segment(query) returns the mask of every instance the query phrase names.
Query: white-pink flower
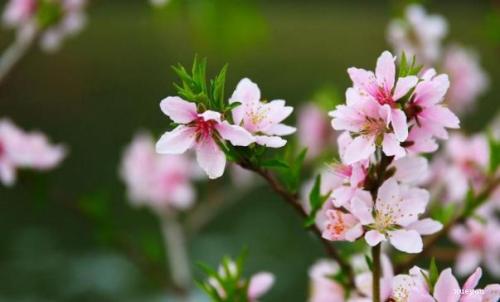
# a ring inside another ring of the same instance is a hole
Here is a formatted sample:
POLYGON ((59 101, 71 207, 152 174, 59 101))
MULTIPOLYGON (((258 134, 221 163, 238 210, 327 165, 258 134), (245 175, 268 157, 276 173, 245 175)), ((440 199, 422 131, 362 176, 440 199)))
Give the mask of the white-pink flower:
POLYGON ((359 90, 362 95, 370 97, 381 105, 390 107, 390 113, 389 119, 394 132, 399 140, 405 140, 408 134, 407 118, 405 114, 400 108, 398 101, 408 93, 418 82, 418 77, 414 76, 409 76, 397 78, 396 73, 395 57, 389 51, 384 51, 377 60, 375 73, 362 69, 352 67, 348 69, 349 76, 353 82, 355 88, 359 90))
POLYGON ((375 204, 369 195, 363 195, 363 199, 358 195, 353 198, 351 205, 351 212, 364 226, 370 230, 365 233, 365 239, 369 245, 374 246, 388 238, 393 246, 397 249, 409 253, 418 253, 422 251, 423 245, 421 235, 428 235, 439 231, 443 226, 439 223, 431 219, 427 219, 419 220, 418 216, 425 212, 426 205, 429 201, 429 193, 425 190, 404 185, 399 184, 395 178, 390 178, 382 184, 377 193, 377 198, 375 204))
POLYGON ((182 210, 190 207, 194 203, 195 192, 191 182, 194 175, 193 166, 190 159, 183 155, 160 155, 155 152, 154 142, 151 136, 146 134, 139 134, 133 140, 126 150, 122 162, 120 173, 127 186, 129 199, 135 206, 147 205, 159 213, 175 209, 182 210))
POLYGON ((247 78, 243 78, 238 84, 229 101, 231 103, 238 102, 242 104, 232 110, 232 114, 234 123, 241 126, 254 135, 256 143, 265 146, 273 148, 278 148, 283 147, 287 141, 281 138, 282 135, 289 135, 295 132, 295 128, 281 123, 292 113, 293 108, 285 105, 285 100, 274 100, 268 103, 261 102, 261 92, 257 85, 247 78))
POLYGON ((156 144, 156 151, 161 154, 181 154, 192 148, 196 150, 196 157, 200 166, 211 179, 217 178, 223 175, 226 163, 226 158, 224 153, 218 144, 228 140, 233 146, 247 146, 255 141, 251 134, 241 127, 229 124, 227 121, 222 121, 220 113, 208 110, 199 114, 195 104, 184 100, 179 97, 168 97, 161 102, 160 106, 163 112, 173 121, 179 125, 174 129, 163 134, 156 144))
POLYGON ((387 39, 394 49, 398 54, 405 52, 408 57, 416 56, 419 62, 427 64, 431 64, 441 56, 441 44, 443 39, 447 33, 447 24, 445 19, 438 15, 431 15, 427 14, 423 7, 419 5, 411 5, 406 8, 405 19, 398 19, 394 20, 389 24, 387 32, 387 39))
POLYGON ((334 146, 334 134, 330 126, 328 115, 316 105, 312 103, 309 103, 299 109, 298 118, 298 128, 297 132, 300 145, 308 148, 307 157, 309 158, 313 158, 321 154, 325 150, 334 146))
POLYGON ((362 236, 364 231, 363 227, 358 219, 354 215, 342 211, 337 209, 331 209, 326 211, 327 220, 326 220, 324 229, 322 233, 323 238, 333 241, 348 241, 352 242, 362 236))
POLYGON ((353 137, 352 141, 347 145, 344 152, 344 163, 349 165, 359 161, 367 160, 375 151, 377 146, 381 145, 384 153, 389 156, 401 157, 405 155, 405 149, 399 144, 407 138, 399 139, 390 127, 391 117, 391 108, 387 105, 380 105, 374 99, 362 97, 354 88, 350 88, 346 91, 347 105, 338 105, 334 111, 330 112, 330 116, 333 117, 332 124, 333 128, 337 130, 345 130, 351 133, 353 137))
POLYGON ((48 170, 57 166, 63 159, 66 155, 66 148, 61 145, 52 145, 44 134, 37 132, 25 132, 6 119, 0 120, 0 181, 5 185, 9 186, 14 184, 16 179, 16 170, 21 169, 48 170))
POLYGON ((422 81, 418 83, 412 96, 408 107, 411 117, 415 122, 415 127, 422 128, 425 132, 442 139, 448 139, 448 134, 446 128, 450 128, 455 129, 459 128, 460 121, 456 115, 442 104, 450 83, 447 75, 443 74, 437 75, 435 69, 429 69, 422 75, 422 81))
POLYGON ((329 260, 319 260, 309 269, 310 287, 310 293, 308 301, 311 302, 345 302, 345 291, 342 285, 333 280, 332 277, 339 273, 340 268, 336 262, 329 260))
POLYGON ((500 231, 500 226, 495 217, 485 217, 485 223, 472 219, 468 219, 465 224, 455 226, 450 232, 451 239, 459 245, 462 249, 458 255, 455 269, 459 275, 464 275, 469 274, 483 261, 487 270, 492 274, 496 276, 500 276, 500 242, 497 237, 500 231))
POLYGON ((471 50, 455 45, 448 48, 444 54, 443 65, 444 71, 450 76, 451 84, 446 100, 447 104, 455 111, 461 113, 470 108, 477 101, 478 97, 486 91, 489 85, 489 80, 487 74, 480 65, 478 55, 471 50))

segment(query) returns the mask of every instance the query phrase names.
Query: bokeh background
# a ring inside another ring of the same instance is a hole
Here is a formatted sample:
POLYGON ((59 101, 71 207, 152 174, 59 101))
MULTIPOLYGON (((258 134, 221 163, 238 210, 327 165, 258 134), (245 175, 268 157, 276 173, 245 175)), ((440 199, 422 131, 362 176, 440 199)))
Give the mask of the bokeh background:
MULTIPOLYGON (((56 141, 67 143, 71 154, 57 170, 46 174, 22 173, 19 184, 12 188, 0 187, 0 301, 165 301, 164 279, 167 273, 157 218, 148 211, 131 208, 127 201, 124 187, 118 176, 118 167, 124 147, 139 129, 147 129, 158 135, 167 128, 168 122, 157 106, 162 98, 175 92, 171 84, 176 80, 170 66, 179 62, 189 66, 195 53, 209 58, 209 70, 213 73, 225 63, 229 63, 227 93, 231 93, 240 77, 249 77, 259 84, 266 99, 283 98, 293 105, 309 100, 318 90, 327 87, 341 96, 349 82, 346 72, 348 66, 372 67, 378 55, 388 47, 385 37, 386 25, 402 5, 395 1, 245 1, 223 0, 174 0, 163 9, 154 9, 146 0, 98 0, 90 2, 88 26, 80 35, 67 41, 60 52, 49 56, 35 48, 0 86, 0 116, 9 117, 25 129, 41 129, 56 141)), ((323 254, 317 240, 304 231, 296 214, 265 187, 260 185, 245 191, 232 187, 227 173, 223 179, 198 185, 200 201, 209 196, 229 202, 217 216, 189 239, 189 250, 195 276, 202 279, 196 260, 215 266, 223 255, 237 255, 245 245, 249 250, 247 273, 268 269, 277 276, 277 284, 262 301, 306 301, 308 267, 323 254)), ((449 41, 458 41, 477 50, 491 81, 490 90, 467 116, 462 126, 470 132, 483 128, 493 117, 500 106, 500 48, 490 36, 486 21, 491 8, 490 1, 428 1, 427 9, 447 17, 450 27, 449 41)), ((3 50, 14 36, 3 29, 0 33, 0 45, 3 50)))

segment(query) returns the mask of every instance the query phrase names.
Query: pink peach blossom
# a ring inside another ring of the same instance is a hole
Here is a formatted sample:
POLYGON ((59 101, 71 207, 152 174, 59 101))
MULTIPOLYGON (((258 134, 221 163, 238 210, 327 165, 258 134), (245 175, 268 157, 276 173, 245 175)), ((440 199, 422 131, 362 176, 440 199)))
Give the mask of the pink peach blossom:
POLYGON ((10 121, 3 118, 0 122, 0 180, 4 185, 9 186, 14 185, 16 178, 16 169, 31 169, 44 171, 55 168, 63 160, 66 155, 66 148, 61 145, 52 145, 44 134, 37 132, 25 132, 17 127, 10 121))
POLYGON ((365 239, 369 245, 374 246, 389 238, 390 242, 397 249, 409 253, 417 253, 421 252, 423 245, 421 235, 428 235, 436 232, 440 230, 442 225, 436 221, 429 219, 419 220, 418 216, 424 212, 429 199, 429 194, 426 190, 400 185, 395 178, 390 178, 384 182, 377 192, 377 199, 375 205, 369 194, 362 200, 358 195, 353 198, 351 206, 351 212, 365 227, 369 228, 365 235, 365 239))
POLYGON ((441 56, 441 44, 443 39, 447 33, 447 24, 445 19, 438 15, 428 15, 422 6, 413 4, 407 7, 405 13, 404 19, 398 19, 394 20, 389 24, 387 32, 387 39, 398 54, 405 52, 408 57, 416 56, 417 60, 421 63, 426 64, 432 64, 441 56))
POLYGON ((448 139, 448 134, 445 128, 450 128, 455 129, 459 128, 459 120, 453 112, 441 104, 448 89, 449 85, 449 80, 447 75, 443 74, 437 75, 435 69, 429 69, 422 75, 422 81, 418 83, 413 94, 412 94, 408 109, 412 114, 411 118, 415 120, 415 127, 422 128, 425 132, 442 139, 448 139))
POLYGON ((261 102, 261 92, 257 85, 247 78, 243 78, 238 84, 229 101, 230 103, 239 102, 242 104, 232 110, 233 119, 236 125, 239 125, 254 135, 256 143, 265 146, 273 148, 278 148, 283 147, 287 141, 281 138, 282 135, 289 135, 295 132, 296 128, 280 123, 292 113, 293 108, 289 106, 285 106, 285 100, 274 100, 268 103, 261 102))
POLYGON ((490 218, 483 218, 487 221, 483 223, 474 219, 468 219, 464 225, 456 225, 450 232, 450 236, 452 240, 462 247, 462 249, 458 256, 455 269, 459 275, 464 275, 469 274, 483 261, 488 271, 495 276, 500 276, 500 243, 496 237, 500 231, 500 226, 495 216, 490 218))
POLYGON ((36 11, 38 4, 38 0, 10 0, 7 4, 4 11, 3 16, 3 21, 6 26, 11 27, 18 27, 30 22, 36 11))
POLYGON ((395 156, 399 158, 405 156, 405 149, 399 145, 407 138, 398 138, 392 129, 390 129, 391 115, 391 108, 387 105, 381 105, 372 99, 363 97, 354 88, 350 88, 346 91, 347 105, 338 105, 334 111, 330 112, 330 116, 333 117, 332 124, 333 128, 337 130, 345 130, 351 133, 353 137, 352 141, 346 146, 344 153, 344 163, 348 165, 360 161, 369 159, 371 155, 375 152, 377 145, 381 145, 384 153, 389 156, 395 156))
POLYGON ((450 76, 451 84, 448 95, 445 102, 456 112, 463 113, 473 105, 477 101, 478 97, 486 91, 489 85, 489 80, 486 73, 480 65, 478 55, 471 50, 461 47, 457 45, 453 45, 447 49, 444 55, 443 66, 443 70, 450 76))
POLYGON ((396 136, 399 141, 403 141, 407 138, 408 134, 407 118, 405 114, 399 107, 397 102, 409 92, 418 82, 418 77, 414 76, 409 76, 398 78, 396 76, 396 71, 395 58, 389 51, 384 51, 380 56, 377 61, 375 73, 362 69, 352 67, 348 69, 349 76, 353 82, 354 88, 358 90, 362 96, 370 97, 381 105, 389 108, 390 112, 388 118, 396 136))
POLYGON ((120 172, 122 178, 126 183, 130 202, 136 206, 148 205, 154 210, 161 214, 172 209, 183 210, 189 208, 194 203, 195 192, 193 187, 191 181, 195 174, 191 160, 184 155, 160 155, 156 153, 153 140, 151 136, 143 133, 137 135, 132 142, 127 148, 124 155, 120 172))
POLYGON ((220 113, 208 110, 202 113, 198 113, 195 104, 184 100, 179 97, 168 97, 161 102, 160 106, 163 112, 173 121, 179 125, 174 130, 166 132, 156 143, 156 151, 161 154, 181 154, 192 148, 195 148, 197 160, 200 166, 211 179, 217 178, 223 175, 226 163, 226 158, 218 143, 224 141, 229 141, 232 145, 239 146, 247 146, 255 141, 251 134, 241 127, 229 124, 227 121, 222 121, 220 113))
POLYGON ((327 220, 326 221, 324 230, 322 234, 323 238, 333 241, 348 241, 352 242, 354 241, 363 235, 363 228, 360 222, 354 215, 335 209, 331 209, 326 211, 327 220))
POLYGON ((309 269, 310 287, 310 293, 308 301, 311 302, 345 302, 345 291, 342 285, 333 280, 331 277, 338 273, 340 269, 336 262, 329 260, 319 260, 309 269))

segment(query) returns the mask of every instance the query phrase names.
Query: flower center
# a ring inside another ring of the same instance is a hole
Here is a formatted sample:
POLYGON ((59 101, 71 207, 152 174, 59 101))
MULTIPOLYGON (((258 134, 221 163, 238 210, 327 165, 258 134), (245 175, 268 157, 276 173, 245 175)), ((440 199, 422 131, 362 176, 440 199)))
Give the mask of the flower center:
POLYGON ((377 101, 382 105, 387 104, 392 108, 396 107, 396 104, 392 96, 391 92, 382 87, 379 87, 376 96, 377 101))
POLYGON ((334 219, 327 226, 327 228, 331 233, 337 235, 335 236, 339 236, 341 235, 345 232, 346 228, 344 220, 342 214, 338 212, 336 212, 332 215, 335 215, 334 219))
POLYGON ((261 125, 262 123, 267 117, 269 113, 269 108, 263 106, 259 106, 254 110, 248 112, 248 120, 254 130, 258 130, 258 128, 262 128, 263 125, 261 125))
POLYGON ((385 212, 375 211, 375 229, 379 230, 380 231, 384 231, 388 229, 391 226, 395 224, 393 215, 392 214, 392 210, 387 211, 389 212, 385 212))
POLYGON ((194 124, 197 140, 204 139, 209 137, 212 136, 213 132, 215 128, 216 122, 215 120, 205 120, 201 117, 198 117, 194 122, 194 124))
POLYGON ((372 135, 376 136, 381 135, 386 132, 387 129, 386 124, 384 120, 380 118, 376 118, 366 117, 366 120, 360 132, 363 135, 372 135))

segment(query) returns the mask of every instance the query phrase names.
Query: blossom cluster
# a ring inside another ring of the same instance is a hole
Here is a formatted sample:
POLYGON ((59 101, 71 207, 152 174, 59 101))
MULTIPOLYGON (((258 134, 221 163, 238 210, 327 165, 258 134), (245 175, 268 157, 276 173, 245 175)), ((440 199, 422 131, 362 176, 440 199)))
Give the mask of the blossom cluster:
POLYGON ((164 98, 160 105, 162 112, 170 118, 177 126, 172 130, 165 133, 156 144, 156 151, 161 154, 181 154, 190 149, 195 149, 197 162, 211 179, 222 177, 226 164, 226 156, 222 147, 228 143, 234 146, 247 146, 255 144, 273 148, 281 148, 287 143, 281 136, 295 133, 295 128, 281 123, 292 113, 293 108, 285 105, 285 100, 275 100, 268 102, 262 102, 260 90, 256 84, 245 78, 240 81, 229 100, 229 104, 234 105, 231 111, 231 116, 226 116, 220 112, 203 109, 195 103, 183 99, 177 96, 164 98))
MULTIPOLYGON (((409 273, 395 275, 390 260, 382 254, 382 275, 380 279, 381 294, 380 301, 415 302, 464 302, 468 301, 489 302, 498 301, 500 297, 500 284, 491 284, 481 289, 476 288, 483 273, 481 268, 476 268, 461 287, 450 268, 442 270, 440 274, 436 271, 432 272, 416 266, 410 269, 409 273)), ((372 286, 372 275, 369 268, 366 264, 364 257, 360 255, 353 256, 352 263, 356 270, 355 282, 356 290, 349 293, 345 291, 341 284, 333 278, 340 270, 338 265, 335 261, 321 260, 313 265, 310 271, 311 288, 309 302, 368 302, 373 301, 372 286)))
POLYGON ((43 171, 52 169, 58 165, 64 158, 66 154, 66 148, 62 145, 55 145, 51 144, 45 135, 39 132, 26 132, 19 128, 8 119, 0 119, 0 181, 3 185, 10 186, 15 183, 18 169, 30 169, 43 171))
POLYGON ((421 75, 396 75, 395 57, 386 50, 378 59, 375 72, 357 68, 349 68, 348 72, 354 85, 346 90, 346 104, 337 106, 330 114, 333 118, 332 125, 336 130, 345 130, 338 140, 340 163, 332 165, 331 172, 341 179, 332 188, 331 198, 332 208, 326 210, 326 220, 323 224, 323 237, 329 240, 342 240, 353 241, 362 236, 370 246, 374 246, 388 239, 396 249, 410 253, 418 253, 422 251, 423 246, 421 235, 428 235, 439 231, 443 225, 429 218, 419 220, 419 216, 425 213, 430 196, 429 192, 416 186, 425 176, 427 163, 425 159, 416 155, 422 152, 431 152, 437 149, 436 138, 444 139, 448 138, 447 128, 459 128, 459 119, 441 103, 449 86, 448 77, 443 74, 437 75, 434 69, 425 70, 421 75), (376 178, 384 181, 374 186, 374 172, 376 178))
POLYGON ((43 50, 49 52, 57 51, 60 47, 64 39, 80 32, 85 25, 86 21, 84 10, 86 4, 86 0, 59 0, 55 1, 47 0, 10 0, 7 4, 3 14, 3 22, 6 27, 17 29, 18 39, 23 40, 30 40, 39 33, 40 35, 40 45, 43 50))

